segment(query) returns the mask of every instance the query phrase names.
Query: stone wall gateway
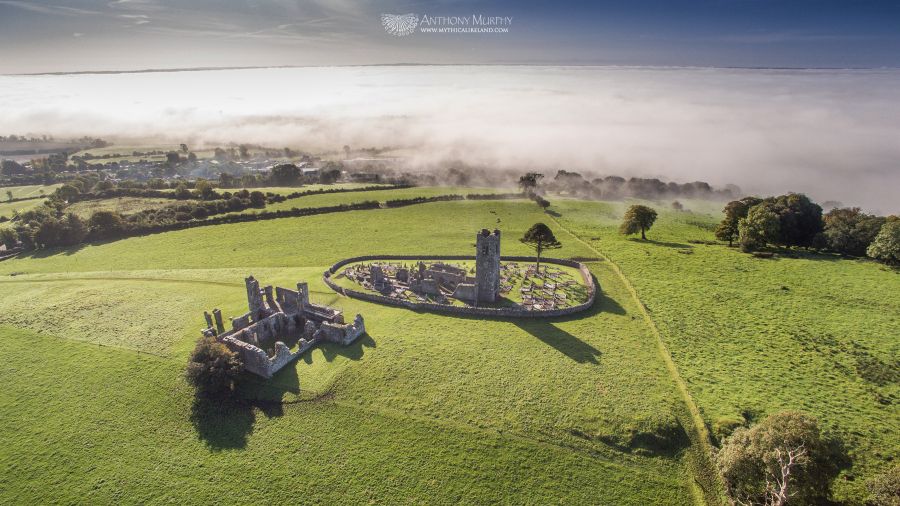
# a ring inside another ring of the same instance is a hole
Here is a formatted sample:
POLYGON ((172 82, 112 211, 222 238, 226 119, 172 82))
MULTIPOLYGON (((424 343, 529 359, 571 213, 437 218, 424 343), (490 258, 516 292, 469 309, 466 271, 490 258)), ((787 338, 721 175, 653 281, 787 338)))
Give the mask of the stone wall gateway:
MULTIPOLYGON (((584 282, 588 289, 588 300, 581 304, 567 308, 548 310, 528 310, 516 308, 495 308, 445 305, 441 304, 412 302, 341 287, 329 278, 344 266, 351 263, 383 260, 412 261, 441 260, 454 261, 475 260, 477 257, 461 255, 437 255, 433 256, 411 255, 370 255, 349 258, 338 261, 323 273, 323 282, 336 292, 352 298, 419 311, 426 311, 451 314, 497 317, 526 318, 543 318, 568 315, 584 311, 593 306, 597 292, 597 285, 593 276, 585 264, 573 260, 550 258, 541 258, 542 263, 561 265, 578 269, 584 282)), ((535 262, 537 257, 501 256, 499 261, 535 262)))

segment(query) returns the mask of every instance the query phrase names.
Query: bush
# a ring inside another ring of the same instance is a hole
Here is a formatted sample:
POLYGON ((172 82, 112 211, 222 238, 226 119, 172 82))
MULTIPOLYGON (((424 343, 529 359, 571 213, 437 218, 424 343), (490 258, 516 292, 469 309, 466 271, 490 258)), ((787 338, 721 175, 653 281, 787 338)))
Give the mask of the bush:
POLYGON ((186 378, 195 387, 198 394, 211 396, 227 394, 233 391, 235 382, 242 370, 242 364, 237 354, 229 350, 224 344, 220 343, 213 337, 203 337, 198 342, 190 357, 186 370, 186 378))

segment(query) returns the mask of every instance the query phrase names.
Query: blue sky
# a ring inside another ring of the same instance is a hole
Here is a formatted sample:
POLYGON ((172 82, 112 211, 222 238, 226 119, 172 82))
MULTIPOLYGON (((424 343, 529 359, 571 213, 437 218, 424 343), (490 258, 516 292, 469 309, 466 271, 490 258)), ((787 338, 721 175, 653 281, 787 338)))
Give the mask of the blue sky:
POLYGON ((645 0, 536 2, 531 0, 474 2, 449 0, 364 2, 351 0, 313 1, 258 0, 249 1, 193 0, 0 0, 0 69, 1 73, 222 66, 423 63, 508 63, 772 67, 900 67, 900 0, 645 0), (404 38, 388 35, 379 20, 382 13, 451 16, 511 16, 508 34, 413 34, 404 38))

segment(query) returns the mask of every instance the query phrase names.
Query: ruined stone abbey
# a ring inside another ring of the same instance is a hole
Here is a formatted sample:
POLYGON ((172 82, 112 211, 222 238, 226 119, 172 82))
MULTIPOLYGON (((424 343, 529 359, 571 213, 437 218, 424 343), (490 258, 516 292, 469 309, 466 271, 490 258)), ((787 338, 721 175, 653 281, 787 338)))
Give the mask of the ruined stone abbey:
POLYGON ((357 314, 352 324, 345 324, 342 312, 330 307, 310 302, 307 282, 297 283, 297 290, 268 286, 261 288, 257 280, 251 276, 245 279, 249 311, 241 316, 230 319, 231 329, 226 331, 220 310, 203 313, 208 327, 202 331, 204 336, 214 337, 240 356, 245 369, 265 378, 269 378, 280 369, 320 342, 325 341, 348 346, 366 332, 362 316, 357 314), (296 345, 296 350, 292 352, 289 344, 296 345))

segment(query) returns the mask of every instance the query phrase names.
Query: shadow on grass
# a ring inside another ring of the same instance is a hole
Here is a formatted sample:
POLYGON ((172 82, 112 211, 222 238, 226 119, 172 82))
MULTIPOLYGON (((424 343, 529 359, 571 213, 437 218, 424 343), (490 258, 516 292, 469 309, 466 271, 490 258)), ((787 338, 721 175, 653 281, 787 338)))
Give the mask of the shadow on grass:
POLYGON ((103 241, 105 242, 87 243, 82 243, 68 247, 58 247, 42 249, 24 252, 18 256, 19 259, 29 258, 36 259, 41 259, 53 257, 61 255, 68 256, 74 255, 87 246, 104 244, 112 241, 103 241))
POLYGON ((267 381, 245 372, 238 381, 233 397, 212 397, 196 396, 192 406, 190 418, 199 438, 214 450, 241 449, 246 446, 248 437, 252 432, 258 413, 262 413, 266 418, 276 418, 284 415, 282 398, 287 393, 300 394, 299 379, 295 362, 285 367, 267 381))
POLYGON ((653 245, 666 247, 680 249, 693 249, 692 245, 681 243, 673 242, 659 241, 651 239, 644 240, 637 238, 629 238, 628 241, 635 242, 641 244, 649 244, 653 245))
POLYGON ((252 432, 256 417, 254 402, 221 398, 212 398, 197 396, 194 400, 191 411, 190 419, 197 433, 198 437, 214 450, 241 449, 246 447, 248 437, 252 432))
POLYGON ((594 347, 571 334, 547 321, 537 320, 518 320, 513 322, 515 325, 578 363, 586 363, 599 364, 599 359, 602 353, 594 347))
MULTIPOLYGON (((336 357, 341 356, 356 361, 361 359, 364 354, 365 348, 376 348, 376 342, 369 334, 365 334, 348 346, 327 342, 320 343, 317 348, 321 350, 324 357, 327 362, 332 362, 336 357)), ((314 360, 311 353, 313 350, 309 351, 302 356, 302 361, 307 364, 312 364, 314 360)))

